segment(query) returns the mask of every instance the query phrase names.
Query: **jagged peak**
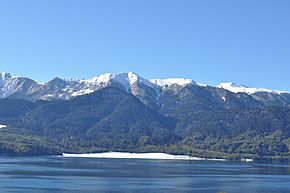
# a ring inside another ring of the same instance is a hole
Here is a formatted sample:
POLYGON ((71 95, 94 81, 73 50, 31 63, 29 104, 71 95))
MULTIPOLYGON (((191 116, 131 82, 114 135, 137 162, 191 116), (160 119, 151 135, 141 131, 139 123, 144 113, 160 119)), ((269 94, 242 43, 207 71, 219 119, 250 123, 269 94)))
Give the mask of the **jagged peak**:
POLYGON ((122 85, 128 90, 134 83, 139 82, 145 84, 149 86, 155 86, 155 85, 146 79, 143 78, 136 73, 132 71, 128 71, 130 72, 114 73, 107 73, 103 74, 94 77, 90 79, 81 80, 89 84, 108 84, 113 81, 120 83, 122 85))
POLYGON ((55 81, 65 81, 65 80, 59 77, 57 77, 53 78, 50 82, 55 81))
POLYGON ((47 85, 56 84, 64 84, 68 82, 67 80, 57 77, 54 78, 47 83, 47 85))

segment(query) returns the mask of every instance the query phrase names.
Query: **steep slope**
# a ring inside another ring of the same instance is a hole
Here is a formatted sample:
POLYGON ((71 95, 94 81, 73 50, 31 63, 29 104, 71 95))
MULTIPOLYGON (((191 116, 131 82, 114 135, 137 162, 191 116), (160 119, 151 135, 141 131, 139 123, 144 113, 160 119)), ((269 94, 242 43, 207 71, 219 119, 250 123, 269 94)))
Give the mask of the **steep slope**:
POLYGON ((245 86, 229 82, 231 83, 221 83, 216 87, 221 88, 237 94, 242 93, 246 93, 265 106, 275 106, 290 107, 290 92, 284 91, 280 91, 262 88, 253 88, 245 86))
POLYGON ((42 85, 31 79, 23 77, 16 77, 12 76, 8 73, 0 73, 0 98, 5 98, 9 97, 14 98, 25 99, 30 100, 30 95, 40 90, 42 85))
POLYGON ((9 122, 9 118, 5 123, 16 128, 26 128, 30 131, 42 136, 60 140, 67 136, 75 137, 85 141, 86 140, 94 141, 94 145, 100 147, 104 146, 107 147, 109 143, 111 147, 122 148, 127 147, 137 147, 139 143, 146 144, 161 144, 172 143, 177 140, 177 136, 173 132, 176 121, 172 118, 166 117, 148 108, 135 97, 117 88, 112 87, 108 87, 91 94, 77 97, 71 100, 51 101, 41 101, 34 104, 38 107, 30 108, 32 109, 24 114, 20 113, 17 120, 9 122))
POLYGON ((288 93, 281 93, 265 92, 257 92, 250 95, 254 98, 254 99, 262 103, 266 106, 277 106, 286 107, 290 108, 290 94, 288 93))
POLYGON ((19 119, 19 117, 23 116, 30 111, 37 107, 38 106, 34 103, 29 101, 17 99, 0 99, 0 120, 2 124, 5 123, 10 120, 10 122, 13 122, 13 119, 19 119))
POLYGON ((178 133, 185 136, 190 134, 190 132, 195 133, 200 133, 206 136, 212 137, 223 138, 230 138, 241 134, 250 131, 258 135, 267 134, 278 130, 282 132, 286 138, 290 137, 290 109, 286 108, 276 107, 271 107, 267 108, 243 109, 227 110, 223 110, 205 111, 192 113, 185 116, 181 119, 176 127, 178 133))
POLYGON ((189 113, 207 110, 227 109, 246 108, 255 108, 260 107, 263 105, 254 99, 250 96, 244 93, 240 93, 236 94, 223 89, 207 86, 206 87, 193 84, 189 84, 185 86, 173 85, 163 88, 159 100, 160 108, 160 112, 174 117, 180 118, 185 116, 189 114, 189 113))

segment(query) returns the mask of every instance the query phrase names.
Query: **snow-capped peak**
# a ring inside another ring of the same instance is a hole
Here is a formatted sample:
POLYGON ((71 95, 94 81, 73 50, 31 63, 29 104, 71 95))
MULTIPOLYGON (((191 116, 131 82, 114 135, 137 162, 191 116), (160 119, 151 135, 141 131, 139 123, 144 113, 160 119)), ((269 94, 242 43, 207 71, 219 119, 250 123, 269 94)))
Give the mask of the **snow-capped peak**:
POLYGON ((138 75, 133 72, 129 72, 127 73, 121 73, 117 74, 115 78, 113 80, 119 83, 125 87, 127 91, 128 91, 131 86, 140 79, 138 75))
MULTIPOLYGON (((107 73, 88 79, 71 79, 67 80, 59 78, 56 78, 46 83, 40 83, 25 77, 13 76, 8 73, 0 73, 0 98, 8 97, 11 95, 24 96, 22 97, 31 96, 31 100, 36 100, 41 99, 45 100, 58 99, 70 99, 71 97, 88 94, 111 85, 126 90, 127 92, 137 96, 141 95, 145 93, 155 98, 162 94, 163 89, 171 89, 170 86, 175 85, 184 87, 188 85, 192 85, 204 87, 208 86, 196 82, 190 79, 182 78, 154 79, 148 80, 131 71, 124 73, 107 73), (152 89, 156 91, 152 93, 152 89)), ((235 93, 244 93, 251 94, 259 92, 266 92, 274 94, 290 93, 290 92, 270 90, 271 89, 257 88, 252 88, 231 82, 227 83, 222 83, 216 87, 225 89, 235 93)))
POLYGON ((127 73, 128 79, 130 83, 134 83, 138 81, 140 79, 138 75, 135 73, 131 71, 127 73))
POLYGON ((181 78, 170 78, 166 79, 152 79, 150 80, 152 83, 162 87, 164 86, 168 86, 175 85, 184 86, 190 84, 196 84, 193 80, 189 79, 181 78))
POLYGON ((259 92, 267 92, 279 94, 284 93, 289 93, 285 91, 280 91, 268 89, 262 88, 253 88, 238 84, 231 82, 227 82, 229 83, 222 83, 217 86, 218 88, 222 88, 226 90, 230 91, 234 93, 242 93, 253 94, 259 92))
POLYGON ((82 80, 81 82, 85 83, 89 85, 97 85, 104 86, 108 85, 113 82, 116 82, 120 84, 125 87, 126 90, 128 91, 134 83, 138 82, 146 85, 150 87, 156 87, 156 85, 155 85, 146 79, 145 79, 141 77, 135 73, 131 71, 127 73, 107 73, 94 77, 91 79, 82 80))
POLYGON ((138 82, 139 83, 143 84, 150 87, 154 88, 157 86, 155 85, 146 79, 145 79, 138 75, 134 72, 131 71, 127 73, 121 73, 116 75, 116 76, 113 80, 118 82, 123 85, 126 89, 127 90, 134 84, 138 82))

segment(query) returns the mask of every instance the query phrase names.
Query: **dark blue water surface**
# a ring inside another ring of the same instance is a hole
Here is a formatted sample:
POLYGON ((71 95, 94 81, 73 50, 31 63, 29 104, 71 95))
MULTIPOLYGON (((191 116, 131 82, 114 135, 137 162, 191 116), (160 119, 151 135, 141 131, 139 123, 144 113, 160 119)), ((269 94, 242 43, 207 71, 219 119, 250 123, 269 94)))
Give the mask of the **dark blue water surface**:
POLYGON ((69 192, 83 192, 87 193, 96 192, 108 192, 112 193, 121 192, 155 193, 182 192, 199 192, 214 193, 218 192, 235 193, 290 193, 290 164, 286 163, 274 164, 221 162, 209 161, 189 161, 143 160, 121 159, 68 158, 53 156, 55 157, 0 157, 0 192, 66 193, 69 192))

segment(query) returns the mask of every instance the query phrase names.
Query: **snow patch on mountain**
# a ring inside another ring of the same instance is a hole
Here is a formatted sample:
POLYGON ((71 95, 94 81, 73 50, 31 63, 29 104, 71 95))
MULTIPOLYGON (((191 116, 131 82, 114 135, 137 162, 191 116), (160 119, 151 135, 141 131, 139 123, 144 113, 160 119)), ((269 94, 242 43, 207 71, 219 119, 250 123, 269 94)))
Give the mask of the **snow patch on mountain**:
POLYGON ((0 123, 0 129, 8 127, 5 125, 1 125, 0 123))
POLYGON ((89 84, 108 84, 110 80, 111 80, 116 77, 116 74, 110 73, 106 73, 92 78, 90 79, 81 80, 81 82, 83 82, 89 84))
POLYGON ((101 88, 103 88, 109 85, 114 83, 118 83, 124 87, 127 92, 129 92, 132 86, 136 83, 142 84, 157 90, 157 86, 152 83, 146 79, 143 78, 131 71, 127 73, 108 73, 97 76, 90 79, 80 80, 81 85, 82 89, 72 92, 72 96, 77 96, 91 93, 101 88))
POLYGON ((238 84, 231 82, 227 82, 229 83, 222 83, 217 86, 218 88, 222 88, 231 92, 236 93, 242 93, 253 94, 259 92, 266 92, 278 94, 286 93, 290 93, 286 91, 280 91, 268 89, 262 88, 253 88, 238 84))
MULTIPOLYGON (((46 100, 63 99, 67 100, 73 97, 88 94, 111 85, 123 89, 129 93, 138 96, 146 96, 158 100, 158 98, 162 93, 165 88, 175 85, 184 87, 188 85, 192 85, 204 87, 208 85, 198 83, 190 79, 182 78, 153 79, 149 80, 142 77, 131 71, 126 73, 108 73, 97 76, 90 79, 73 79, 65 80, 60 78, 56 78, 46 83, 40 83, 28 78, 16 76, 11 76, 10 73, 0 73, 0 98, 5 98, 12 95, 29 100, 40 100, 38 99, 46 100)), ((270 90, 271 89, 253 88, 229 82, 231 83, 222 83, 216 87, 225 89, 235 93, 239 93, 241 92, 249 94, 260 92, 268 92, 272 94, 290 93, 290 92, 270 90)))
POLYGON ((169 78, 167 79, 152 79, 150 80, 151 82, 152 83, 159 86, 163 87, 164 86, 169 86, 174 85, 185 86, 189 84, 194 84, 196 85, 197 83, 190 79, 180 78, 169 78))
POLYGON ((226 101, 226 97, 224 96, 223 95, 222 99, 225 103, 226 101))

